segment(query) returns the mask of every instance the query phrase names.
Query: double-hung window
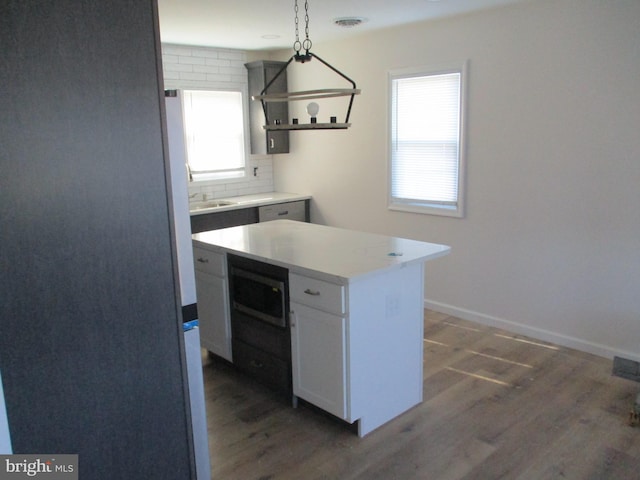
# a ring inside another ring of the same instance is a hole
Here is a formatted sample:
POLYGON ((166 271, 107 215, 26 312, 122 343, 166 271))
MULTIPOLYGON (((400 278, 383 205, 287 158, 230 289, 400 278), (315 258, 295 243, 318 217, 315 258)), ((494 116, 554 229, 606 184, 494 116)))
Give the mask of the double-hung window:
POLYGON ((389 72, 390 123, 389 200, 389 209, 458 217, 463 217, 464 169, 463 127, 465 66, 460 67, 434 70, 416 69, 389 72))
POLYGON ((238 90, 184 90, 183 101, 187 161, 193 180, 229 180, 242 178, 247 175, 244 109, 243 92, 238 90))

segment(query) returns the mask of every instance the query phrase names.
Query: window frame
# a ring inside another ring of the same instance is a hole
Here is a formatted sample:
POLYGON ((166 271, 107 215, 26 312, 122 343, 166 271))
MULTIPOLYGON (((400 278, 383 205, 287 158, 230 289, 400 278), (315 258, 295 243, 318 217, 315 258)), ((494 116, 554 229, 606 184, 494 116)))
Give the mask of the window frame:
MULTIPOLYGON (((215 185, 242 182, 247 182, 250 176, 251 165, 250 164, 250 131, 248 89, 247 85, 238 85, 236 86, 214 87, 195 87, 183 88, 182 95, 182 107, 183 123, 186 127, 186 110, 184 105, 185 97, 184 92, 189 91, 222 92, 236 92, 241 94, 242 110, 244 158, 243 157, 244 164, 242 169, 234 170, 234 172, 243 172, 240 174, 225 175, 223 171, 216 173, 192 173, 189 167, 190 177, 190 185, 199 186, 215 185)), ((189 161, 186 133, 186 129, 184 131, 185 141, 185 159, 188 167, 189 161)))
POLYGON ((426 66, 389 70, 388 75, 388 124, 387 128, 388 148, 388 177, 387 181, 388 195, 388 210, 462 218, 465 213, 464 209, 465 205, 466 151, 465 145, 466 131, 466 97, 468 70, 468 61, 432 67, 426 66), (401 201, 393 197, 393 180, 394 176, 393 165, 394 125, 394 81, 406 78, 426 77, 446 74, 459 73, 460 81, 458 148, 458 158, 457 197, 455 206, 438 203, 434 201, 412 201, 408 199, 401 201))

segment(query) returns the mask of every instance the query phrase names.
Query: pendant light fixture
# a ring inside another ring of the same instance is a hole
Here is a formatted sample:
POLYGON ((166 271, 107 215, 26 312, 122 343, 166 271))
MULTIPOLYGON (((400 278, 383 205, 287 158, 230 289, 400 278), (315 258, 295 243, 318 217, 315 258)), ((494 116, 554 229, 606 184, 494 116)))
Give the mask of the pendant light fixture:
POLYGON ((360 94, 360 90, 356 88, 355 82, 315 54, 311 52, 312 43, 309 37, 309 27, 308 0, 305 0, 305 39, 300 42, 298 11, 298 0, 294 0, 295 22, 295 40, 293 47, 295 52, 289 60, 267 84, 260 94, 252 97, 254 101, 260 100, 265 114, 264 130, 300 130, 323 129, 345 129, 351 126, 349 119, 355 95, 360 94), (315 59, 350 84, 351 88, 331 88, 282 93, 269 93, 269 89, 274 83, 287 69, 293 61, 303 64, 315 59), (271 122, 268 116, 268 110, 265 105, 269 102, 286 102, 308 100, 314 100, 332 97, 350 97, 343 122, 338 122, 337 116, 331 116, 329 123, 319 123, 316 118, 320 107, 315 101, 311 101, 306 108, 307 112, 310 116, 310 123, 299 123, 295 118, 292 124, 282 124, 277 121, 271 122))

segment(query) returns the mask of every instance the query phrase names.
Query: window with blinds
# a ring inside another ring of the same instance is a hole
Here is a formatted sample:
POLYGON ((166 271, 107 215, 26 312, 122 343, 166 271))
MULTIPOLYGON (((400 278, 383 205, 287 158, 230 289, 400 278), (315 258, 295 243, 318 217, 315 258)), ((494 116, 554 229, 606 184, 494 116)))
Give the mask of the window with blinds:
POLYGON ((463 99, 463 81, 464 67, 437 71, 409 70, 392 72, 389 77, 390 91, 390 190, 389 209, 462 217, 463 171, 462 125, 463 99))
POLYGON ((185 90, 183 94, 183 102, 185 129, 185 139, 187 154, 187 161, 194 181, 207 180, 240 178, 246 176, 246 172, 243 97, 241 91, 185 90))

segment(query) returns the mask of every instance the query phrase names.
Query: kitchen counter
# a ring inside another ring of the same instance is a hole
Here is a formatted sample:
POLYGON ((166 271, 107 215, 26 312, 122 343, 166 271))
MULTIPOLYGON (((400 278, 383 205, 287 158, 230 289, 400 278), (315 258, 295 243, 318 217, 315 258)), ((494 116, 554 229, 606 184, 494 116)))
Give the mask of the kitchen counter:
POLYGON ((406 264, 434 259, 447 254, 451 249, 447 246, 407 239, 362 232, 320 225, 282 220, 198 233, 193 235, 194 245, 211 248, 220 252, 238 253, 262 261, 285 267, 302 274, 312 273, 326 277, 332 277, 342 283, 355 281, 359 278, 376 272, 399 267, 406 264))
POLYGON ((214 199, 190 204, 190 216, 217 212, 221 212, 235 210, 252 207, 256 207, 274 204, 294 201, 311 199, 311 195, 303 195, 294 193, 280 192, 268 192, 263 193, 214 199), (225 205, 215 206, 205 206, 213 202, 230 203, 225 205))

